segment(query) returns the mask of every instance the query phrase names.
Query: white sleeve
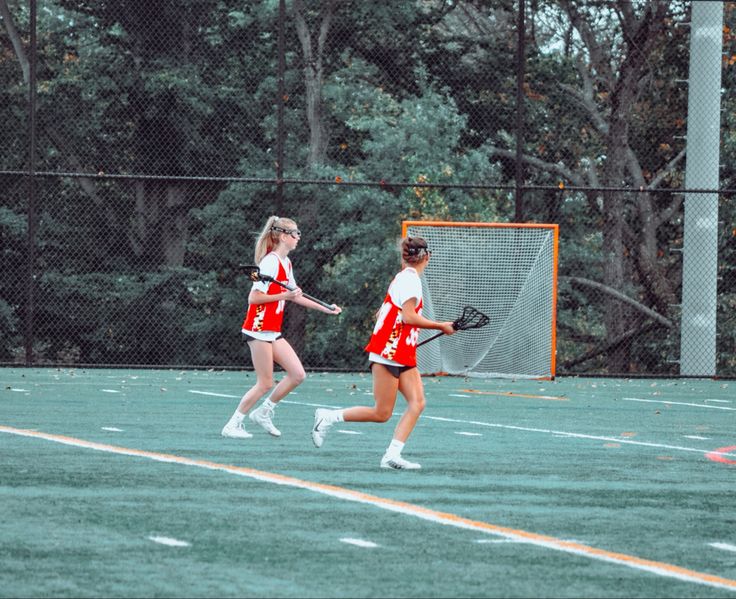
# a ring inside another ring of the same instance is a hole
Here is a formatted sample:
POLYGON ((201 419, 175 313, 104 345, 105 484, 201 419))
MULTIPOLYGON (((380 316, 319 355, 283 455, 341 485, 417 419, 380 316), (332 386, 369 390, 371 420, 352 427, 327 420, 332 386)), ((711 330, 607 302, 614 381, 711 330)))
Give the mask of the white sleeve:
MULTIPOLYGON (((269 253, 261 260, 258 266, 261 274, 276 278, 278 274, 278 258, 274 253, 269 253)), ((255 290, 267 293, 270 283, 266 282, 254 282, 251 290, 255 290)))
POLYGON ((287 270, 288 281, 289 285, 296 288, 298 286, 295 279, 292 264, 289 258, 287 256, 286 260, 287 266, 286 270, 287 270))
POLYGON ((408 299, 415 298, 418 305, 422 297, 422 288, 420 278, 413 272, 401 272, 396 278, 391 286, 390 296, 394 304, 401 307, 408 299))

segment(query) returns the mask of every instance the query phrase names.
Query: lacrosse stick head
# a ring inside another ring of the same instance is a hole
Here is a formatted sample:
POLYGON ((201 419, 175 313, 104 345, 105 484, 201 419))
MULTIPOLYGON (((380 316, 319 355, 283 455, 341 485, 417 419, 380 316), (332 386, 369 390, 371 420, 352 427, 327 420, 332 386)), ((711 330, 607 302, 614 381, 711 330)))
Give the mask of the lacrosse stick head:
POLYGON ((490 318, 472 306, 465 306, 461 315, 453 323, 453 328, 456 330, 466 330, 484 327, 489 323, 490 318))
POLYGON ((259 267, 255 265, 251 265, 241 264, 239 268, 249 279, 255 282, 262 281, 259 267))

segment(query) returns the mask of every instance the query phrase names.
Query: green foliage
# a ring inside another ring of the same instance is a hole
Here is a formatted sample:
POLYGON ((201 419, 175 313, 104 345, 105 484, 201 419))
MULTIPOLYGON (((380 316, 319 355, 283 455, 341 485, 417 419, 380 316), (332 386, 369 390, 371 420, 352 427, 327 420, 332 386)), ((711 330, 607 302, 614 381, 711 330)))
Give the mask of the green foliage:
MULTIPOLYGON (((295 218, 305 233, 293 258, 299 283, 308 293, 340 304, 346 310, 337 319, 312 311, 293 329, 310 342, 299 348, 306 364, 360 369, 374 314, 398 265, 397 247, 402 219, 509 221, 514 218, 516 115, 515 0, 490 3, 337 2, 324 49, 320 117, 329 143, 324 163, 305 170, 310 140, 306 112, 305 62, 291 11, 286 22, 284 171, 286 178, 336 181, 335 185, 288 184, 282 192, 265 183, 232 181, 235 176, 270 180, 275 173, 278 128, 277 0, 185 0, 105 2, 54 0, 39 10, 38 103, 38 169, 161 176, 147 180, 39 177, 36 270, 40 272, 36 352, 48 362, 238 364, 244 357, 238 332, 249 287, 236 265, 252 261, 253 243, 267 216, 276 213, 295 218)), ((607 75, 592 68, 563 8, 570 6, 588 18, 615 75, 624 64, 628 50, 617 15, 596 2, 531 2, 524 86, 525 183, 534 185, 611 184, 604 177, 609 152, 605 121, 613 105, 607 75)), ((628 141, 646 184, 677 155, 684 145, 688 31, 672 23, 683 18, 686 2, 672 2, 664 30, 655 43, 631 108, 628 141)), ((526 191, 524 202, 526 220, 560 223, 560 274, 603 280, 604 197, 561 190, 526 191)), ((20 357, 27 253, 26 179, 0 175, 0 251, 6 276, 0 283, 0 360, 20 357)), ((8 34, 0 28, 0 169, 25 170, 28 156, 26 86, 8 34)), ((602 344, 606 336, 604 303, 596 291, 562 283, 559 304, 559 361, 572 360, 602 344)), ((719 362, 732 373, 733 306, 736 284, 736 203, 724 195, 720 212, 719 362)), ((655 303, 639 266, 642 196, 628 194, 619 216, 626 232, 624 292, 647 306, 655 303)), ((668 252, 682 241, 681 210, 657 228, 655 265, 679 294, 680 260, 668 252)), ((649 330, 631 347, 631 360, 658 372, 670 372, 674 341, 649 330)), ((733 94, 724 93, 723 187, 733 187, 736 146, 733 94)), ((733 37, 728 31, 722 84, 727 91, 734 88, 733 37)), ((315 44, 326 3, 307 3, 305 16, 315 44)), ((683 164, 676 164, 658 185, 675 189, 683 183, 683 164)), ((10 3, 23 39, 27 40, 28 6, 10 3)), ((673 203, 673 195, 651 197, 653 210, 659 215, 673 203)), ((603 355, 579 367, 607 371, 603 355)), ((650 4, 640 1, 630 10, 642 12, 650 4)), ((630 171, 623 185, 638 185, 630 171)))

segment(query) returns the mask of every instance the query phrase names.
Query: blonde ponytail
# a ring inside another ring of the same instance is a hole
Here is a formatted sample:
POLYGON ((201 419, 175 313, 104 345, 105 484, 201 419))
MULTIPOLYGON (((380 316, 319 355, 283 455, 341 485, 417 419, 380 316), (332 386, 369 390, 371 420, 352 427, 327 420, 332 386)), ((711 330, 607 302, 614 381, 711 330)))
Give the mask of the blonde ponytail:
POLYGON ((296 229, 296 223, 292 220, 288 218, 281 218, 276 215, 269 217, 263 229, 257 239, 255 245, 255 249, 254 258, 257 265, 264 257, 277 246, 280 240, 281 232, 274 230, 274 227, 285 229, 296 229))

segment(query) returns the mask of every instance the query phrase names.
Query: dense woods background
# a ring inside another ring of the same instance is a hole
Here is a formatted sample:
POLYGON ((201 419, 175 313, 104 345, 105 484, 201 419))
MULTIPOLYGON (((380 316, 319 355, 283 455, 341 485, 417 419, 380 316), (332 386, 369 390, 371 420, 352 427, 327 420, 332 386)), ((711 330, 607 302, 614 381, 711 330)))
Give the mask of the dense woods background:
MULTIPOLYGON (((293 259, 299 284, 308 292, 344 306, 339 319, 292 307, 287 312, 287 334, 310 369, 361 369, 375 310, 398 263, 395 249, 402 219, 559 222, 558 373, 677 375, 678 369, 689 38, 690 1, 536 0, 421 0, 402 2, 235 0, 40 0, 36 2, 0 0, 0 359, 1 363, 249 367, 249 359, 239 332, 249 287, 236 265, 252 260, 254 237, 271 213, 295 218, 304 234, 293 259), (32 84, 37 90, 34 119, 28 104, 32 84), (518 37, 520 6, 524 7, 523 37, 518 37)), ((736 376, 736 227, 734 199, 734 5, 725 1, 718 269, 718 375, 736 376)))

